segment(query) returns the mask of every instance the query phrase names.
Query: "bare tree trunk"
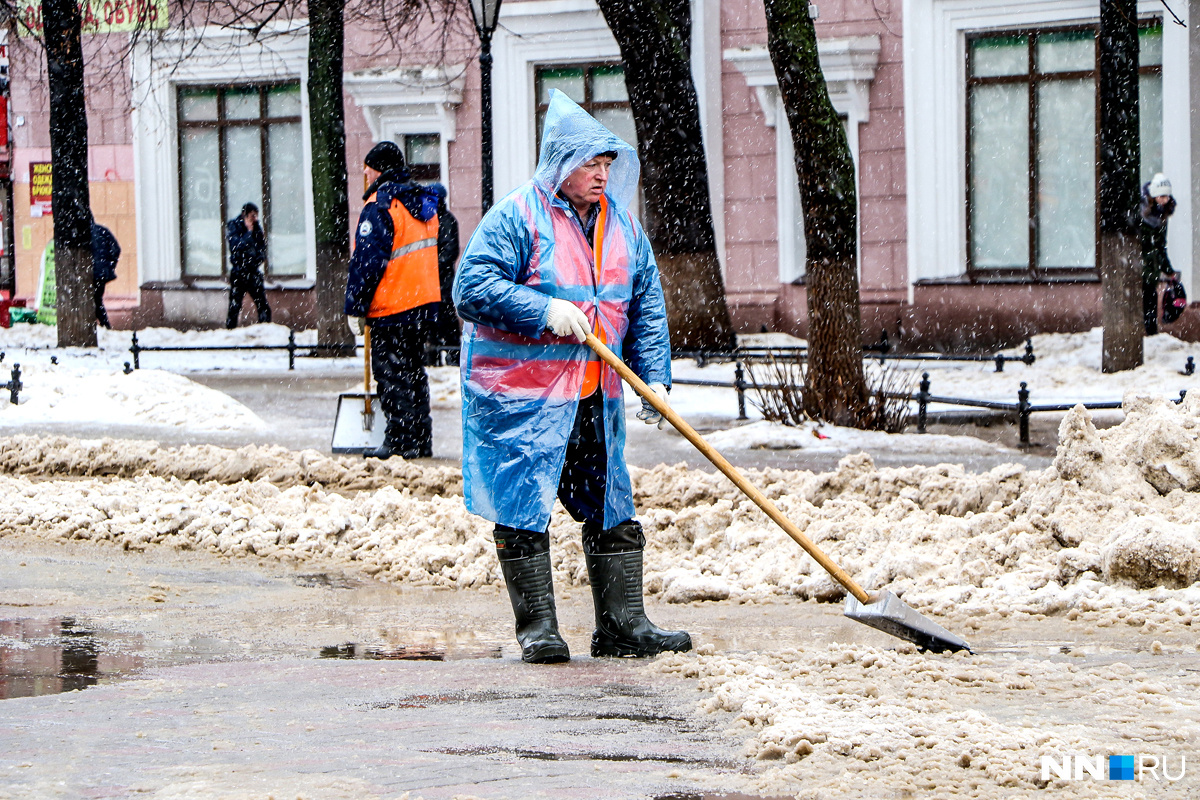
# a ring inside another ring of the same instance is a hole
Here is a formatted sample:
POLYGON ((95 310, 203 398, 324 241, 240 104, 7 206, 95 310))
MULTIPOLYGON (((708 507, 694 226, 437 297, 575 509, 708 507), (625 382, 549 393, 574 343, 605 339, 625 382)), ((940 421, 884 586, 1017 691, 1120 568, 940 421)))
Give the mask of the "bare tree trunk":
POLYGON ((1138 90, 1138 41, 1136 0, 1101 0, 1099 36, 1100 154, 1101 163, 1099 183, 1100 223, 1099 269, 1103 283, 1103 341, 1102 370, 1107 373, 1136 368, 1143 363, 1142 262, 1137 226, 1139 201, 1138 174, 1140 158, 1138 90))
POLYGON ((660 267, 674 347, 687 349, 720 350, 734 346, 734 333, 728 310, 719 260, 717 256, 697 95, 691 74, 690 59, 691 20, 689 0, 598 0, 599 6, 620 47, 625 66, 625 78, 637 132, 646 207, 644 225, 660 267))
POLYGON ((42 7, 49 87, 51 155, 53 183, 52 190, 55 254, 57 333, 59 347, 95 347, 97 343, 95 309, 92 288, 91 217, 88 178, 88 140, 80 12, 76 0, 42 0, 42 7))
POLYGON ((310 30, 308 62, 308 86, 316 248, 316 296, 318 344, 335 349, 324 351, 336 355, 352 355, 354 350, 354 338, 347 325, 344 313, 345 291, 350 253, 349 231, 348 180, 346 164, 343 91, 344 3, 340 0, 308 0, 310 30))
POLYGON ((815 29, 808 10, 808 0, 765 0, 769 49, 794 144, 807 247, 808 359, 804 408, 810 416, 841 425, 861 427, 866 423, 868 404, 862 361, 862 334, 857 267, 857 207, 854 166, 843 127, 830 100, 819 62, 815 29))
POLYGON ((1102 346, 1102 371, 1108 373, 1135 368, 1143 364, 1143 345, 1144 323, 1142 307, 1141 248, 1138 234, 1127 231, 1101 232, 1099 251, 1103 291, 1102 310, 1103 341, 1102 346))

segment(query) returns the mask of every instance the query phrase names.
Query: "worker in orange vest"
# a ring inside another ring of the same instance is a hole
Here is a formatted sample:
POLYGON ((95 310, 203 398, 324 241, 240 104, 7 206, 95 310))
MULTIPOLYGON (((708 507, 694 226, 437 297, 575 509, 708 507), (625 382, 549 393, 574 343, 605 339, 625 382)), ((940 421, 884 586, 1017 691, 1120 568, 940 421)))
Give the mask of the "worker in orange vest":
POLYGON ((352 330, 361 334, 364 324, 371 327, 371 365, 377 381, 382 409, 387 420, 382 447, 364 452, 365 456, 385 459, 397 454, 406 459, 432 457, 432 426, 428 380, 424 365, 424 343, 437 318, 441 295, 438 266, 438 194, 412 181, 402 152, 396 144, 387 140, 374 146, 364 159, 364 174, 368 185, 356 232, 356 245, 349 265, 345 309, 352 330))

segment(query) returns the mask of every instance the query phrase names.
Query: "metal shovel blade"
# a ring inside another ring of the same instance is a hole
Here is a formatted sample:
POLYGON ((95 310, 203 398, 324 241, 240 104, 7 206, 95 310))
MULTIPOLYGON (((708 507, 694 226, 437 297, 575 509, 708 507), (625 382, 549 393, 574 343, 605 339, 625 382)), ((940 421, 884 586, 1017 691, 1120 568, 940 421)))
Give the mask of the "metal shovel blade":
POLYGON ((938 652, 965 650, 971 653, 971 649, 966 641, 933 622, 917 612, 890 591, 881 591, 873 603, 863 604, 851 594, 847 596, 844 615, 896 637, 912 642, 922 649, 938 652))
MULTIPOLYGON (((365 396, 361 393, 347 393, 339 396, 331 446, 332 453, 339 455, 361 455, 364 451, 379 448, 383 443, 386 426, 382 424, 372 425, 368 428, 365 424, 364 405, 365 396)), ((378 397, 372 394, 372 400, 377 402, 378 397)))

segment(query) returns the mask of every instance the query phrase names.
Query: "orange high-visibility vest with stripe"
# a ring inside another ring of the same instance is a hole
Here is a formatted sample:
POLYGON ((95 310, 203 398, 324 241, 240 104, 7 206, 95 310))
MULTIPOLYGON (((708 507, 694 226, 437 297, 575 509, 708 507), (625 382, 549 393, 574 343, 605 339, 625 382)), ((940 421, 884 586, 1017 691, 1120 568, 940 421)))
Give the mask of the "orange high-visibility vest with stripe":
MULTIPOLYGON (((436 215, 426 222, 416 220, 398 199, 393 198, 389 210, 394 230, 392 252, 384 274, 374 294, 367 315, 369 319, 394 315, 426 304, 440 302, 441 294, 437 257, 438 219, 436 215)), ((377 197, 373 194, 367 202, 375 202, 377 197)))
MULTIPOLYGON (((595 353, 589 352, 581 390, 581 398, 589 397, 598 388, 603 364, 595 353)), ((600 200, 600 209, 596 223, 593 246, 594 262, 596 266, 593 274, 597 276, 598 281, 599 266, 602 262, 603 248, 603 233, 606 221, 607 211, 607 198, 602 196, 600 200)), ((601 342, 607 344, 605 334, 600 323, 599 313, 592 331, 601 342)))

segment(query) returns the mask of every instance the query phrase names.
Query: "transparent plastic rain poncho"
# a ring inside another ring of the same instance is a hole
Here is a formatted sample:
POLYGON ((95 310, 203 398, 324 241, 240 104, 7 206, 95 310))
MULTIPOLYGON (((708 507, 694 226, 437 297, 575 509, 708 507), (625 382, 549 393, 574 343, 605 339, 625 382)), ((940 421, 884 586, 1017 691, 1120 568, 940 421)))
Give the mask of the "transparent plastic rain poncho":
MULTIPOLYGON (((551 297, 574 301, 602 331, 604 340, 645 382, 670 384, 670 345, 658 268, 644 232, 626 208, 637 187, 639 167, 635 151, 560 92, 554 91, 547 111, 538 166, 533 179, 508 195, 487 213, 467 245, 455 279, 453 300, 464 325, 461 365, 463 409, 463 476, 467 509, 492 521, 520 529, 542 531, 548 527, 591 349, 572 338, 560 338, 545 329, 551 297), (597 272, 593 253, 571 208, 556 192, 566 177, 597 154, 616 151, 596 236, 601 264, 597 272)), ((601 373, 608 464, 603 526, 608 529, 634 516, 629 475, 624 460, 625 421, 622 382, 606 364, 601 373)))

